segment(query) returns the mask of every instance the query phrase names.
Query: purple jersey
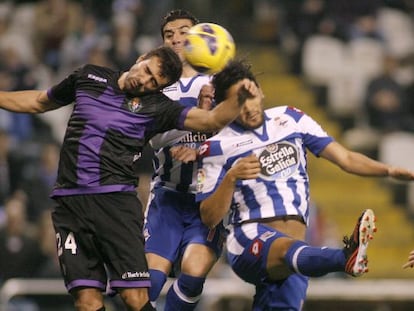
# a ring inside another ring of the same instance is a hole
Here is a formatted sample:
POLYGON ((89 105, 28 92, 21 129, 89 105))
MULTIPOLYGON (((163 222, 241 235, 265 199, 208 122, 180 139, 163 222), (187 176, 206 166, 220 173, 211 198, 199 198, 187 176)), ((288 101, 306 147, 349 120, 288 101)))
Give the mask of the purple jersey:
POLYGON ((139 97, 130 97, 119 88, 118 80, 122 72, 94 65, 87 65, 74 72, 58 84, 48 90, 48 96, 62 106, 75 102, 74 108, 69 120, 65 137, 61 151, 57 182, 52 193, 53 197, 67 195, 101 193, 120 191, 135 191, 138 180, 139 161, 143 147, 155 134, 175 128, 182 129, 185 118, 189 109, 170 99, 160 92, 139 97))

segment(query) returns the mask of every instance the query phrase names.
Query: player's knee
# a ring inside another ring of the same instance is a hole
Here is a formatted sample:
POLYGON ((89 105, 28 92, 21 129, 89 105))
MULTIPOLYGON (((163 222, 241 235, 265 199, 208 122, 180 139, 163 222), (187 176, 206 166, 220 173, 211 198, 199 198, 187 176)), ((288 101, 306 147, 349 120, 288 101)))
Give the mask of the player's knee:
POLYGON ((120 295, 125 304, 129 307, 135 308, 142 308, 148 302, 149 302, 148 292, 147 288, 133 288, 129 289, 126 289, 120 290, 120 295))
POLYGON ((194 298, 198 298, 198 300, 202 292, 205 281, 205 277, 196 277, 185 274, 182 273, 179 277, 177 281, 177 284, 179 289, 181 293, 188 297, 194 298))
POLYGON ((100 311, 103 307, 103 299, 102 295, 99 291, 98 289, 94 289, 90 288, 91 289, 83 289, 79 290, 75 289, 71 293, 74 298, 75 302, 74 303, 77 310, 88 311, 100 311))
POLYGON ((79 300, 74 302, 76 310, 89 311, 104 311, 105 309, 105 307, 95 301, 91 301, 79 300))

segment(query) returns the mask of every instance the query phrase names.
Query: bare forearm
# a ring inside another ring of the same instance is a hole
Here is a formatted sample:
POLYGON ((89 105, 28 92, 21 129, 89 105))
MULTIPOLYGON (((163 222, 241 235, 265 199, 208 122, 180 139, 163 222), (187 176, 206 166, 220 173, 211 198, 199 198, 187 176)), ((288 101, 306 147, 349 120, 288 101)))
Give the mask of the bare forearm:
POLYGON ((49 100, 47 96, 46 91, 32 90, 26 90, 28 91, 4 92, 0 92, 0 108, 10 111, 14 112, 23 113, 39 113, 54 109, 56 109, 58 106, 49 100))
POLYGON ((351 161, 356 163, 351 168, 350 172, 362 176, 385 177, 389 177, 393 178, 397 180, 406 181, 414 181, 414 172, 408 169, 402 167, 394 166, 377 161, 369 158, 364 155, 358 153, 352 152, 350 156, 351 157, 351 161))
POLYGON ((362 176, 383 177, 389 176, 390 166, 381 162, 372 159, 360 153, 354 152, 350 152, 348 161, 345 162, 348 164, 343 166, 342 169, 350 173, 362 176))
POLYGON ((261 168, 260 162, 254 154, 247 155, 249 156, 241 158, 228 170, 221 183, 212 195, 201 203, 201 216, 204 223, 211 228, 217 225, 224 217, 229 210, 232 202, 237 180, 248 180, 257 178, 260 172, 261 168))
POLYGON ((235 187, 236 179, 227 174, 220 185, 212 195, 206 199, 201 202, 200 208, 201 214, 201 218, 204 224, 209 227, 214 228, 222 220, 229 210, 231 205, 233 195, 235 187))
POLYGON ((398 180, 410 181, 414 180, 414 172, 404 168, 389 165, 370 158, 360 153, 348 150, 338 143, 336 142, 332 142, 321 152, 320 156, 339 166, 340 168, 349 173, 361 176, 380 177, 391 177, 398 180))
POLYGON ((200 109, 193 109, 189 111, 189 117, 191 113, 191 118, 186 118, 185 125, 186 129, 212 133, 221 129, 231 122, 239 115, 241 106, 239 98, 237 93, 233 93, 224 101, 219 104, 213 109, 209 111, 204 110, 200 109))
POLYGON ((191 109, 188 113, 184 123, 185 129, 206 132, 214 132, 220 130, 229 123, 236 119, 240 112, 240 110, 246 99, 256 96, 260 92, 253 81, 245 79, 237 83, 229 88, 226 100, 216 105, 216 106, 213 110, 207 111, 203 109, 191 109))

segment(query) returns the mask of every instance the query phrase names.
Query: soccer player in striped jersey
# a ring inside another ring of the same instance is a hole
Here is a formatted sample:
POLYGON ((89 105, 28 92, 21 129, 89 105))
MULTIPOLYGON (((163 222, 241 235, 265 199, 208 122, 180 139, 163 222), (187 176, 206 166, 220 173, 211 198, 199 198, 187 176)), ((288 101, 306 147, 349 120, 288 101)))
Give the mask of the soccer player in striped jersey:
MULTIPOLYGON (((156 136, 149 142, 155 150, 154 165, 155 173, 152 180, 144 228, 144 233, 146 240, 145 247, 152 285, 149 290, 150 300, 155 303, 166 281, 172 270, 180 270, 173 284, 168 290, 165 302, 165 310, 193 310, 199 301, 205 281, 207 275, 221 254, 224 238, 224 228, 220 226, 210 229, 201 222, 199 210, 199 205, 195 200, 197 163, 196 158, 198 146, 212 135, 210 133, 172 130, 156 136)), ((211 109, 213 95, 209 76, 199 73, 186 62, 182 54, 186 34, 190 28, 199 22, 192 14, 184 10, 173 10, 166 15, 161 26, 161 33, 165 45, 171 47, 179 56, 183 63, 183 72, 179 81, 163 90, 164 94, 188 107, 201 107, 207 110, 211 109)))
MULTIPOLYGON (((346 172, 362 176, 391 177, 402 180, 414 180, 414 173, 405 169, 387 165, 346 149, 325 132, 320 125, 308 115, 296 108, 283 106, 263 110, 263 92, 259 96, 247 100, 236 120, 200 146, 200 168, 198 172, 198 190, 197 199, 200 203, 202 221, 212 229, 226 216, 229 230, 226 245, 229 263, 236 274, 245 281, 253 284, 257 287, 252 310, 301 310, 305 300, 309 277, 319 277, 331 272, 341 271, 353 276, 359 276, 367 272, 367 247, 375 229, 375 215, 369 208, 362 213, 350 237, 344 239, 345 247, 341 249, 311 246, 304 242, 306 229, 309 222, 309 179, 307 171, 307 151, 334 163, 346 172)), ((241 79, 247 78, 257 83, 249 65, 242 61, 234 61, 212 79, 217 102, 227 97, 229 87, 241 79)))
POLYGON ((233 88, 231 99, 209 111, 184 106, 163 94, 161 90, 178 80, 182 72, 182 62, 171 48, 163 46, 152 50, 138 58, 128 71, 120 71, 90 64, 85 65, 73 72, 60 82, 47 90, 32 90, 12 92, 0 92, 0 108, 19 113, 40 113, 74 103, 61 150, 57 179, 52 195, 57 204, 52 216, 57 240, 57 251, 66 288, 73 297, 76 311, 105 311, 102 292, 106 289, 107 283, 118 292, 129 310, 154 310, 148 298, 150 279, 144 251, 143 222, 143 211, 136 192, 140 167, 140 159, 143 147, 155 134, 174 129, 215 132, 236 117, 245 99, 257 93, 257 87, 247 79, 233 88))

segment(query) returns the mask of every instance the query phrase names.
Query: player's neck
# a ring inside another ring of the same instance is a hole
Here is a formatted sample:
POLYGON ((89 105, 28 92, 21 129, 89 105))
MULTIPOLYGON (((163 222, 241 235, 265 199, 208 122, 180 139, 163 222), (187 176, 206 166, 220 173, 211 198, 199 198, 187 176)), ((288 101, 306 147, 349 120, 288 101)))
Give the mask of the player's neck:
POLYGON ((185 78, 192 77, 198 74, 198 72, 192 67, 188 64, 183 64, 183 71, 181 77, 181 78, 185 78))

